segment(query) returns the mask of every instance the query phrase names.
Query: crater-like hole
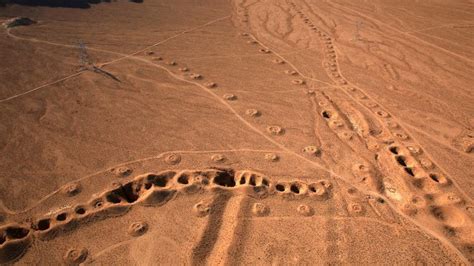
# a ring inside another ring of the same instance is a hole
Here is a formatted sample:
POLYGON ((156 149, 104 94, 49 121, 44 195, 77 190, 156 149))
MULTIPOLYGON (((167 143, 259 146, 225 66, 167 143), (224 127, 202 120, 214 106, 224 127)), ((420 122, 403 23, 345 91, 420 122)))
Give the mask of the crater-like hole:
POLYGON ((94 208, 102 208, 103 206, 103 200, 101 199, 97 199, 97 201, 96 199, 92 205, 94 208))
POLYGON ((294 193, 299 194, 300 192, 300 186, 298 184, 294 183, 292 185, 291 183, 290 190, 294 193))
POLYGON ((434 174, 429 174, 429 177, 434 181, 438 183, 440 182, 440 179, 438 175, 434 174))
POLYGON ((249 183, 251 186, 256 186, 256 180, 255 176, 252 175, 250 178, 249 183))
POLYGON ((50 219, 43 219, 39 221, 37 225, 37 228, 42 231, 46 230, 50 228, 50 219))
POLYGON ((120 196, 119 198, 116 194, 112 193, 110 193, 106 195, 106 200, 111 203, 116 204, 120 203, 121 201, 120 196))
POLYGON ((122 192, 121 195, 128 203, 132 203, 136 201, 139 197, 140 186, 142 185, 134 182, 130 182, 122 187, 121 192, 122 192))
POLYGON ((431 206, 430 210, 433 216, 440 220, 445 220, 445 214, 440 207, 435 206, 431 206))
POLYGON ((282 184, 277 184, 275 187, 277 191, 282 192, 286 191, 285 190, 285 186, 282 184))
MULTIPOLYGON (((12 239, 21 239, 27 236, 29 232, 30 231, 25 228, 17 227, 10 227, 6 229, 6 236, 12 239)), ((1 239, 0 241, 1 243, 1 239)))
POLYGON ((0 245, 1 245, 6 242, 6 237, 3 232, 0 232, 0 245))
POLYGON ((395 157, 398 163, 402 166, 407 167, 406 161, 404 156, 397 156, 395 157))
POLYGON ((188 176, 184 174, 180 176, 177 181, 179 182, 177 183, 184 184, 188 184, 189 182, 189 176, 188 176))
POLYGON ((147 176, 148 181, 149 181, 154 185, 160 187, 166 187, 167 184, 170 178, 170 176, 166 175, 157 175, 151 174, 147 176))
POLYGON ((229 187, 234 187, 236 184, 234 179, 233 172, 233 171, 228 170, 230 171, 225 171, 219 172, 213 181, 214 183, 220 186, 229 187))
POLYGON ((405 172, 409 174, 411 176, 415 176, 412 168, 410 167, 404 167, 405 172))
POLYGON ((61 213, 57 215, 56 218, 57 221, 65 221, 67 218, 67 213, 61 213))
POLYGON ((395 146, 393 146, 388 149, 394 154, 398 155, 399 153, 399 148, 395 146))
POLYGON ((145 183, 144 186, 145 189, 148 190, 152 187, 152 184, 150 183, 145 183))
POLYGON ((310 185, 308 188, 310 192, 316 193, 317 191, 316 187, 314 185, 310 185))
POLYGON ((267 186, 268 188, 269 185, 269 181, 267 179, 263 178, 262 181, 262 185, 267 186))
POLYGON ((331 113, 328 111, 323 111, 322 114, 323 117, 327 119, 329 119, 331 117, 331 113))
POLYGON ((240 180, 240 184, 242 185, 246 183, 246 181, 245 176, 242 176, 240 180))
POLYGON ((75 209, 75 213, 79 214, 80 215, 84 215, 86 213, 86 209, 83 207, 78 207, 75 209))

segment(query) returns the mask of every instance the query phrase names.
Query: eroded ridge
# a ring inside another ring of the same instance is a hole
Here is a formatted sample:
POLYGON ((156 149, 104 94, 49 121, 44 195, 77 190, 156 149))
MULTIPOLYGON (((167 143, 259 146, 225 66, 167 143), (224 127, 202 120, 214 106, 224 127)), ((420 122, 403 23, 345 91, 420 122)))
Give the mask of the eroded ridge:
POLYGON ((63 209, 40 217, 34 218, 32 222, 21 224, 11 224, 0 227, 0 263, 7 263, 19 258, 28 249, 33 237, 39 240, 49 240, 66 231, 74 230, 84 224, 99 220, 126 214, 134 205, 151 206, 162 206, 174 198, 178 193, 187 194, 202 192, 220 193, 220 192, 245 194, 250 197, 257 198, 265 198, 272 195, 280 196, 286 199, 300 199, 306 197, 313 197, 320 200, 329 199, 331 190, 331 183, 325 179, 311 183, 299 181, 288 182, 272 181, 266 176, 256 172, 247 170, 237 171, 230 168, 210 168, 201 170, 164 171, 156 173, 149 173, 136 176, 124 184, 114 182, 114 187, 101 193, 87 202, 79 204, 73 207, 63 209))

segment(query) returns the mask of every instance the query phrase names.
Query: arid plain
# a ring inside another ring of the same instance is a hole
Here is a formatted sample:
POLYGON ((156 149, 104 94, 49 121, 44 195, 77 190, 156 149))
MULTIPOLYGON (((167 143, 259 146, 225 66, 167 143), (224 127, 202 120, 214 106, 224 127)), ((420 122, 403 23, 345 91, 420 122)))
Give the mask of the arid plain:
POLYGON ((146 0, 140 3, 122 1, 91 4, 88 8, 12 5, 0 8, 0 114, 0 264, 106 264, 121 265, 192 264, 196 265, 247 264, 297 265, 332 264, 474 264, 474 256, 474 5, 474 1, 304 0, 146 0))

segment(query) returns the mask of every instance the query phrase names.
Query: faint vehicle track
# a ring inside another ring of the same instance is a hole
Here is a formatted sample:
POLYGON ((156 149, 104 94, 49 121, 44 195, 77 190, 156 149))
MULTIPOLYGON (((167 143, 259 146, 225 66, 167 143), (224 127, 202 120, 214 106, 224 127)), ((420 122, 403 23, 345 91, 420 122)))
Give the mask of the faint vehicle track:
MULTIPOLYGON (((130 54, 124 54, 102 49, 94 48, 87 48, 90 50, 101 52, 105 52, 111 54, 117 55, 121 57, 108 62, 103 63, 99 64, 99 69, 107 65, 115 63, 122 60, 136 55, 156 46, 183 35, 184 34, 207 26, 225 19, 229 18, 231 16, 225 16, 208 22, 202 25, 188 29, 144 48, 140 50, 134 52, 130 54)), ((52 85, 56 84, 71 78, 79 75, 86 70, 83 70, 60 79, 40 86, 29 90, 22 93, 18 94, 2 99, 0 99, 0 103, 5 102, 17 98, 46 87, 52 85)), ((57 43, 41 40, 34 38, 26 38, 17 36, 11 33, 11 29, 6 29, 7 35, 17 40, 22 40, 26 41, 42 43, 69 48, 77 49, 77 46, 57 43)))
POLYGON ((376 21, 377 21, 377 23, 386 27, 393 31, 397 32, 400 34, 412 37, 414 39, 418 40, 418 41, 449 54, 454 56, 460 59, 471 62, 471 64, 474 60, 472 59, 456 53, 432 43, 424 40, 414 35, 409 32, 404 32, 384 22, 364 14, 349 7, 343 6, 340 4, 334 2, 330 2, 334 5, 339 6, 339 8, 349 10, 356 14, 369 20, 376 21))

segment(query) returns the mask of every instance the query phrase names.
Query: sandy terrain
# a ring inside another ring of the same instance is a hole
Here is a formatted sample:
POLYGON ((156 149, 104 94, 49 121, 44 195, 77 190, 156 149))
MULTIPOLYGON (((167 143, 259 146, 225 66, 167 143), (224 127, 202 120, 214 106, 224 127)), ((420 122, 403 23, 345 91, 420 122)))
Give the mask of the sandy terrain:
POLYGON ((94 4, 87 8, 10 5, 0 8, 0 22, 24 16, 38 23, 0 29, 0 264, 108 264, 112 265, 223 264, 466 264, 474 263, 474 1, 428 1, 353 0, 315 1, 305 0, 147 0, 142 3, 123 1, 94 4))

